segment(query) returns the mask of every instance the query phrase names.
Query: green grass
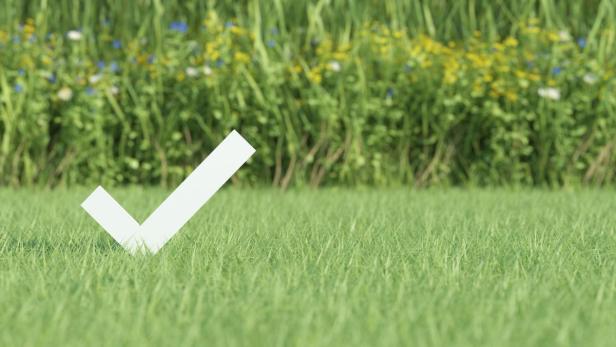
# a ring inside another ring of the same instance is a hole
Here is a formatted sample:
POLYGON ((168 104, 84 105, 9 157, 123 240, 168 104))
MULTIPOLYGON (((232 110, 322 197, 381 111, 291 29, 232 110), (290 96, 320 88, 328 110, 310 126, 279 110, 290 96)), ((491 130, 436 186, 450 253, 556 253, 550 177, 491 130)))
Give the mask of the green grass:
MULTIPOLYGON (((393 190, 371 191, 327 190, 313 191, 225 190, 216 195, 158 255, 132 258, 78 207, 91 189, 40 191, 0 189, 0 346, 166 345, 337 346, 343 345, 488 346, 610 346, 616 338, 616 200, 612 191, 545 192, 533 191, 393 190)), ((166 196, 166 191, 134 188, 110 192, 140 221, 166 196)))

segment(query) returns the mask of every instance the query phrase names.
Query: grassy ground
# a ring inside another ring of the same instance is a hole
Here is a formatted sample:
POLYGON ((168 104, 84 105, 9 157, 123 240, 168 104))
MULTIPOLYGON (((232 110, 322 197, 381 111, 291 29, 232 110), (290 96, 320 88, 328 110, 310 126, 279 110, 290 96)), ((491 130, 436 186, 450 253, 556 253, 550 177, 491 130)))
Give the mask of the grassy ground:
MULTIPOLYGON (((226 190, 216 195, 158 255, 133 258, 116 245, 78 206, 90 190, 39 192, 24 190, 0 190, 0 346, 60 345, 65 346, 102 345, 211 345, 314 346, 362 345, 557 346, 566 345, 609 346, 616 338, 616 200, 612 191, 551 192, 473 191, 359 191, 329 190, 294 192, 226 190)), ((134 188, 110 191, 140 221, 163 199, 167 192, 134 188)))

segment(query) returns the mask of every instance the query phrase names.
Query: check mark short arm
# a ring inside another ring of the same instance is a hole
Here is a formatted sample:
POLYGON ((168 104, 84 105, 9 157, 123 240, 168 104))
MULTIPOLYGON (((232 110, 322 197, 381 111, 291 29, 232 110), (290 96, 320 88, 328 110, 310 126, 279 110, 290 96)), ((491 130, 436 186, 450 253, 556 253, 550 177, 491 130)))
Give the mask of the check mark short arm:
POLYGON ((140 226, 120 205, 106 190, 99 185, 81 205, 118 243, 126 247, 136 233, 140 226))

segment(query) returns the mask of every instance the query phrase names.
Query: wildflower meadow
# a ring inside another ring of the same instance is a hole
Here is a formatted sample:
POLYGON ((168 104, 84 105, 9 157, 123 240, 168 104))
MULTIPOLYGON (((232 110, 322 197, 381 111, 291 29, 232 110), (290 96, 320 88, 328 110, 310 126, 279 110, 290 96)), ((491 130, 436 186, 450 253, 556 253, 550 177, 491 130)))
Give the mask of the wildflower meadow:
POLYGON ((0 16, 1 116, 0 182, 9 185, 57 185, 93 182, 167 184, 179 182, 231 128, 238 128, 259 149, 248 168, 238 175, 244 183, 281 186, 364 185, 532 185, 551 186, 612 183, 614 179, 616 116, 614 49, 616 11, 613 1, 570 2, 513 1, 506 7, 463 1, 449 10, 443 1, 413 2, 384 1, 384 13, 369 1, 354 4, 346 16, 337 16, 342 7, 326 2, 271 3, 215 6, 192 2, 182 5, 172 1, 135 4, 107 8, 65 0, 56 6, 10 7, 0 16))

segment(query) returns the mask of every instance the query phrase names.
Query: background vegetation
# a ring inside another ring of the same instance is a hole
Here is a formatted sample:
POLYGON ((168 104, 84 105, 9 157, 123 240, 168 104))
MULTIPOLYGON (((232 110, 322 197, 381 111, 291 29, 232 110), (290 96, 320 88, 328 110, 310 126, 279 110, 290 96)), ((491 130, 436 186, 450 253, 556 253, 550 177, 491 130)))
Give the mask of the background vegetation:
POLYGON ((606 184, 614 182, 616 151, 615 38, 616 0, 563 1, 504 1, 470 0, 448 1, 195 1, 6 1, 0 5, 0 183, 6 185, 60 185, 76 183, 131 183, 170 184, 179 181, 234 127, 258 149, 251 163, 237 174, 238 182, 280 185, 350 185, 551 185, 606 184))

